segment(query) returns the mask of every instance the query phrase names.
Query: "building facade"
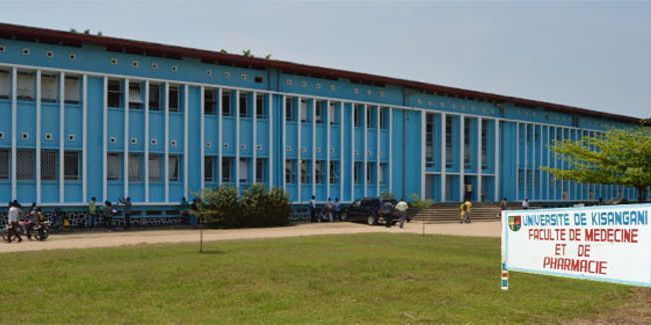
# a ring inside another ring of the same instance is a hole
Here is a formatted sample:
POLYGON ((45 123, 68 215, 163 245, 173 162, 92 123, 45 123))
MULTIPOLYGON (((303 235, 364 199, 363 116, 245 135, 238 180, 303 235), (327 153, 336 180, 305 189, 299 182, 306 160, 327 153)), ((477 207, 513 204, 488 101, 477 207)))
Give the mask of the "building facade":
POLYGON ((16 199, 48 206, 83 206, 94 196, 99 201, 130 197, 135 205, 157 207, 176 206, 182 197, 190 198, 202 189, 230 185, 242 190, 256 182, 287 190, 293 203, 306 203, 313 194, 320 201, 338 198, 344 202, 388 192, 407 198, 414 196, 446 202, 461 201, 469 183, 473 201, 528 200, 546 202, 604 200, 621 197, 636 199, 635 189, 605 184, 583 184, 554 178, 539 168, 545 166, 572 168, 553 155, 549 147, 560 140, 602 135, 607 129, 633 127, 638 119, 548 103, 313 66, 106 37, 4 24, 0 24, 0 203, 16 199))

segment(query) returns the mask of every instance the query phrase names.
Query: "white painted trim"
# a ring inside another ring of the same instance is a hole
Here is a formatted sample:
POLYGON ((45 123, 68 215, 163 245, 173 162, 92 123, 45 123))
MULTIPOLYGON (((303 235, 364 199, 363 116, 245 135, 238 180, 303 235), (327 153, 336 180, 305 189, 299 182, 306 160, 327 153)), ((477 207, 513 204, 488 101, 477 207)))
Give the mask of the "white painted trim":
POLYGON ((380 154, 382 150, 381 141, 381 126, 380 124, 381 120, 380 115, 382 110, 381 106, 377 106, 376 109, 376 196, 381 196, 380 177, 380 164, 381 156, 380 154))
MULTIPOLYGON (((108 142, 108 77, 105 76, 103 79, 103 135, 102 147, 103 149, 102 164, 102 180, 103 186, 102 190, 103 200, 105 201, 109 200, 108 190, 107 169, 108 142)), ((61 78, 63 81, 63 74, 61 74, 61 78)))
MULTIPOLYGON (((59 202, 64 204, 65 200, 65 168, 63 163, 65 156, 65 73, 62 73, 58 76, 60 77, 59 90, 60 99, 59 104, 59 161, 61 162, 59 165, 59 202)), ((106 153, 104 156, 104 160, 106 160, 106 153)), ((105 128, 107 131, 107 127, 105 123, 105 128)))
POLYGON ((282 109, 282 113, 281 111, 282 119, 281 123, 282 127, 282 167, 283 165, 282 174, 282 185, 283 191, 287 191, 286 172, 287 166, 286 168, 287 162, 287 154, 286 123, 287 116, 286 113, 286 95, 281 95, 282 103, 281 105, 282 109))
POLYGON ((12 132, 11 143, 11 192, 12 200, 17 199, 17 162, 16 164, 17 156, 17 116, 18 112, 17 107, 17 68, 12 66, 11 75, 12 73, 11 82, 11 108, 12 112, 11 116, 11 128, 12 132))
MULTIPOLYGON (((82 77, 82 132, 83 136, 82 141, 82 202, 88 202, 88 134, 88 77, 85 73, 82 77)), ((64 179, 65 182, 65 176, 64 179)))
POLYGON ((524 123, 524 177, 524 194, 523 199, 528 199, 528 190, 527 186, 528 182, 528 138, 528 123, 524 123))
POLYGON ((541 200, 547 199, 544 197, 543 184, 543 173, 542 168, 544 164, 543 157, 543 149, 544 143, 543 138, 545 126, 540 126, 540 132, 539 153, 539 162, 538 166, 539 180, 538 186, 539 184, 538 199, 541 200))
POLYGON ((531 195, 531 199, 533 199, 529 201, 534 201, 538 199, 536 191, 536 174, 535 174, 537 167, 537 156, 536 154, 537 150, 536 131, 537 127, 536 125, 532 125, 532 146, 531 155, 532 167, 531 184, 532 188, 531 195))
POLYGON ((501 170, 500 163, 500 122, 498 119, 494 119, 494 172, 493 170, 494 176, 494 202, 501 202, 499 193, 500 187, 500 174, 501 170))
POLYGON ((302 105, 301 101, 301 97, 297 97, 297 105, 296 109, 297 121, 297 149, 296 147, 297 153, 297 203, 301 203, 302 199, 302 146, 301 148, 302 143, 301 138, 302 140, 302 129, 301 131, 302 126, 301 105, 302 105))
POLYGON ((205 133, 205 92, 206 90, 204 86, 200 86, 200 189, 204 191, 205 185, 205 133))
POLYGON ((460 116, 460 123, 459 121, 460 129, 460 157, 459 182, 460 186, 459 190, 460 196, 460 201, 464 201, 465 191, 465 116, 460 116))
POLYGON ((170 132, 169 103, 169 92, 170 86, 169 82, 164 82, 164 98, 165 102, 164 111, 164 122, 165 126, 164 131, 164 174, 164 198, 165 202, 170 202, 169 196, 170 192, 169 161, 170 153, 169 146, 170 140, 169 136, 170 132))
POLYGON ((441 129, 440 127, 441 132, 440 136, 441 136, 440 146, 441 150, 441 158, 440 162, 441 166, 441 189, 440 187, 441 195, 441 201, 444 202, 446 201, 446 194, 447 184, 446 186, 447 178, 447 165, 446 167, 447 160, 446 153, 447 147, 447 136, 446 138, 447 117, 446 113, 440 113, 441 123, 441 129))
POLYGON ((330 186, 331 188, 330 179, 330 170, 331 154, 330 150, 331 144, 330 134, 331 130, 330 125, 330 108, 331 110, 330 104, 332 103, 328 99, 325 104, 326 109, 321 112, 325 112, 324 117, 325 124, 326 128, 326 170, 326 199, 330 197, 330 186))
POLYGON ((149 202, 150 191, 149 190, 150 185, 149 176, 149 153, 150 133, 150 115, 149 96, 150 98, 149 89, 149 81, 145 80, 144 87, 144 114, 144 137, 143 141, 144 147, 144 186, 145 202, 149 202))
POLYGON ((421 146, 420 155, 420 199, 422 200, 426 199, 426 139, 426 124, 427 114, 425 111, 421 111, 421 137, 420 142, 421 146))
POLYGON ((273 115, 273 95, 268 93, 268 113, 267 111, 268 117, 269 139, 268 158, 268 162, 269 174, 268 172, 269 189, 271 190, 273 189, 274 179, 273 166, 274 168, 274 133, 273 122, 274 124, 273 115))
POLYGON ((311 169, 312 171, 312 185, 311 183, 312 196, 317 196, 316 189, 316 99, 312 99, 312 135, 311 147, 312 157, 311 169))
POLYGON ((393 107, 388 107, 388 139, 389 144, 388 149, 388 191, 393 194, 392 180, 393 158, 393 136, 392 138, 393 132, 393 107))
POLYGON ((130 126, 129 117, 129 79, 124 79, 124 116, 123 153, 124 175, 123 179, 124 185, 124 191, 123 195, 125 199, 129 197, 129 148, 130 140, 129 138, 130 134, 129 130, 130 126))
POLYGON ((477 191, 476 189, 477 197, 477 201, 480 202, 482 201, 482 190, 483 192, 482 183, 482 165, 483 161, 482 152, 482 133, 483 131, 482 118, 478 118, 477 121, 478 125, 477 128, 478 132, 477 137, 477 156, 478 156, 477 160, 478 164, 477 169, 477 191))
POLYGON ((345 189, 344 181, 345 179, 345 149, 344 151, 345 143, 345 121, 344 106, 345 108, 344 102, 340 102, 340 121, 339 125, 340 131, 340 137, 339 141, 340 149, 339 163, 340 161, 339 170, 339 193, 340 193, 339 197, 340 201, 344 201, 345 189))
POLYGON ((239 196, 240 192, 240 179, 239 175, 240 149, 240 102, 239 98, 240 94, 239 90, 235 89, 235 133, 236 131, 235 138, 235 180, 236 190, 239 196))
POLYGON ((217 124, 218 132, 217 130, 218 136, 218 165, 217 171, 218 183, 220 187, 224 184, 222 179, 223 175, 222 166, 223 168, 223 108, 223 92, 222 88, 218 88, 217 92, 218 100, 218 126, 217 124))
MULTIPOLYGON (((42 176, 41 173, 41 112, 42 108, 41 101, 41 70, 36 70, 36 75, 35 106, 35 129, 36 127, 35 134, 35 171, 36 199, 36 203, 40 205, 42 192, 41 181, 42 176)), ((62 165, 64 161, 60 161, 59 164, 62 165)), ((59 180, 63 182, 64 178, 59 180)))
POLYGON ((520 123, 516 121, 515 127, 516 125, 516 130, 515 134, 516 144, 515 149, 516 147, 515 167, 516 165, 515 172, 516 170, 515 181, 515 200, 518 201, 520 200, 519 183, 519 167, 520 159, 519 155, 520 151, 520 123))
POLYGON ((364 104, 363 116, 364 138, 363 163, 364 161, 363 172, 363 192, 364 197, 368 196, 367 190, 368 182, 368 121, 368 104, 364 104))
POLYGON ((256 184, 257 172, 257 92, 253 91, 252 94, 252 148, 251 146, 252 152, 252 169, 251 167, 252 173, 252 184, 256 184))
POLYGON ((183 192, 186 199, 189 198, 189 134, 189 110, 190 112, 189 103, 189 85, 185 83, 184 88, 184 105, 183 109, 184 115, 184 142, 183 171, 183 192))
POLYGON ((355 133, 356 129, 355 124, 356 123, 355 114, 356 107, 354 103, 351 102, 351 142, 351 158, 352 162, 351 167, 351 190, 350 201, 355 201, 355 194, 356 187, 355 176, 356 178, 355 169, 356 164, 355 149, 355 133))

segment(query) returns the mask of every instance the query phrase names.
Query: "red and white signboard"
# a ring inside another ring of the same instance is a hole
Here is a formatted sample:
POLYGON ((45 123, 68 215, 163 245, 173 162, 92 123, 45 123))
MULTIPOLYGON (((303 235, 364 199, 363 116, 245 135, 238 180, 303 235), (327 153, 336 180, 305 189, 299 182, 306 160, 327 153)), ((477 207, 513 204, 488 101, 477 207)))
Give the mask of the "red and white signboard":
POLYGON ((651 212, 651 204, 600 206, 577 208, 520 210, 510 210, 502 212, 502 289, 508 289, 508 271, 515 271, 611 282, 641 286, 651 286, 651 228, 648 223, 651 212))

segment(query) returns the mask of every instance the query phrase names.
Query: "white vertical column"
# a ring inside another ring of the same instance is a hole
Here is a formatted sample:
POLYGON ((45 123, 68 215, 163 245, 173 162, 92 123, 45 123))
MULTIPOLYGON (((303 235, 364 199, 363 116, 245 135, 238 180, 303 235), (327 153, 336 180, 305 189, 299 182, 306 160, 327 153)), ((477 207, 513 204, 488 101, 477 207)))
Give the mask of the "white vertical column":
POLYGON ((11 103, 12 117, 11 124, 12 128, 11 145, 11 193, 12 200, 17 199, 17 172, 16 168, 17 152, 17 87, 17 71, 16 67, 12 67, 11 72, 11 103))
POLYGON ((519 154, 520 146, 520 138, 519 134, 520 128, 520 123, 516 121, 516 133, 515 131, 516 144, 515 149, 516 147, 515 167, 516 165, 515 190, 515 200, 519 200, 520 198, 519 193, 520 195, 519 186, 519 182, 520 158, 519 154))
POLYGON ((478 144, 477 145, 477 154, 478 158, 477 160, 478 164, 477 169, 477 187, 476 191, 477 195, 477 201, 481 202, 482 200, 481 195, 482 197, 482 162, 483 164, 482 157, 482 134, 483 130, 482 119, 480 116, 477 120, 478 120, 478 124, 477 128, 478 132, 477 139, 478 144))
POLYGON ((123 182, 124 188, 124 198, 129 197, 129 147, 130 142, 129 117, 129 79, 124 79, 124 117, 123 150, 124 178, 123 182))
MULTIPOLYGON (((41 203, 41 158, 41 111, 42 107, 41 102, 41 70, 36 70, 36 89, 35 100, 36 104, 35 113, 36 117, 35 126, 36 130, 35 139, 35 172, 36 194, 36 203, 39 204, 41 203)), ((63 165, 63 161, 61 161, 59 165, 63 165)), ((59 181, 63 182, 64 178, 59 181)))
POLYGON ((392 182, 393 148, 393 139, 392 135, 393 127, 392 119, 393 113, 393 107, 388 107, 388 144, 388 191, 392 194, 392 182))
POLYGON ((273 189, 274 181, 274 163, 273 165, 274 159, 274 130, 273 125, 274 127, 273 113, 274 115, 273 108, 273 94, 269 92, 268 96, 268 104, 269 138, 268 156, 269 178, 268 176, 269 182, 269 190, 273 189))
POLYGON ((446 122, 447 119, 445 111, 440 114, 441 123, 440 134, 441 137, 440 146, 441 153, 440 157, 441 179, 441 189, 440 187, 441 195, 441 201, 444 202, 446 201, 446 184, 447 178, 446 174, 447 170, 446 163, 447 158, 446 155, 447 154, 446 149, 447 145, 446 130, 447 123, 446 122))
POLYGON ((381 112, 382 110, 380 106, 377 106, 376 115, 376 194, 378 197, 381 195, 380 190, 380 164, 382 147, 381 144, 381 127, 380 123, 381 119, 381 112))
POLYGON ((465 192, 465 179, 464 181, 465 175, 465 117, 462 115, 460 115, 460 173, 460 178, 459 182, 460 186, 459 190, 460 196, 460 200, 464 200, 465 192))
POLYGON ((420 199, 422 200, 426 199, 426 164, 425 160, 426 152, 426 124, 427 114, 425 110, 421 110, 421 137, 420 142, 421 146, 420 155, 420 199))
POLYGON ((297 113, 298 117, 297 122, 297 174, 297 200, 299 204, 302 200, 302 140, 302 129, 301 131, 302 125, 302 100, 300 96, 297 99, 298 106, 297 104, 297 113))
POLYGON ((500 156, 499 158, 500 150, 500 119, 494 119, 494 179, 494 201, 499 203, 500 199, 499 197, 500 183, 500 156))
POLYGON ((218 132, 217 130, 218 136, 218 174, 217 172, 218 182, 219 186, 221 187, 223 183, 222 180, 223 173, 222 169, 223 165, 223 132, 223 101, 222 103, 223 97, 223 91, 220 87, 217 94, 218 98, 218 126, 217 124, 218 132))
POLYGON ((528 191, 527 187, 528 181, 528 161, 527 157, 528 149, 528 125, 526 122, 524 125, 524 179, 524 185, 523 183, 524 191, 524 198, 528 199, 528 191))
POLYGON ((316 139, 316 97, 312 101, 312 139, 311 143, 312 149, 312 161, 311 165, 312 175, 312 195, 316 197, 316 139))
MULTIPOLYGON (((59 165, 59 202, 62 203, 65 201, 65 171, 63 163, 65 156, 65 75, 62 71, 60 75, 59 90, 59 98, 61 99, 59 102, 59 160, 61 163, 59 165)), ((108 105, 107 98, 107 79, 105 79, 105 111, 104 126, 105 134, 107 131, 108 116, 107 109, 108 105)), ((104 162, 106 158, 106 148, 107 144, 105 139, 104 145, 105 147, 104 162)), ((104 179, 104 186, 107 186, 106 173, 104 179)), ((107 193, 105 188, 104 192, 107 197, 107 193)))
POLYGON ((282 186, 284 191, 286 191, 286 173, 287 165, 286 167, 287 161, 286 155, 287 150, 286 133, 286 122, 287 118, 286 111, 286 95, 282 95, 281 99, 282 101, 281 105, 282 109, 281 132, 282 130, 282 169, 282 186))
MULTIPOLYGON (((103 150, 102 163, 102 190, 104 202, 105 201, 109 200, 108 192, 107 179, 107 165, 108 143, 108 78, 104 76, 103 81, 103 135, 102 146, 103 150)), ((63 81, 63 73, 61 73, 60 81, 63 81)), ((63 101, 61 101, 61 111, 63 111, 63 101)), ((60 196, 62 202, 63 196, 60 196)))
POLYGON ((150 132, 149 117, 150 113, 149 100, 149 80, 145 80, 144 88, 144 107, 145 111, 144 122, 144 164, 144 186, 145 202, 149 202, 149 152, 150 132))
POLYGON ((351 126, 351 158, 352 162, 351 167, 351 194, 350 196, 351 202, 355 200, 355 177, 357 176, 355 173, 356 160, 355 153, 355 125, 356 121, 355 116, 356 109, 355 104, 351 102, 351 126))
POLYGON ((532 193, 531 198, 532 200, 536 200, 538 199, 536 191, 536 180, 537 162, 537 158, 536 131, 538 126, 536 124, 532 124, 532 148, 531 152, 532 156, 532 172, 531 181, 532 193))
POLYGON ((367 196, 368 176, 368 121, 368 104, 364 104, 363 119, 364 117, 364 141, 363 160, 364 164, 363 169, 363 179, 364 183, 363 190, 364 196, 367 196))
POLYGON ((345 159, 345 153, 344 151, 345 143, 344 139, 345 135, 344 128, 345 130, 345 120, 344 109, 345 105, 342 101, 340 104, 340 121, 339 125, 340 129, 340 136, 339 143, 340 147, 339 166, 340 175, 339 180, 339 193, 340 193, 339 197, 341 201, 344 201, 344 191, 345 169, 344 165, 345 159))
POLYGON ((331 102, 328 99, 325 104, 326 109, 321 111, 325 118, 326 132, 326 167, 325 165, 326 171, 326 199, 330 197, 330 170, 331 154, 330 125, 331 124, 330 117, 330 110, 332 109, 330 106, 331 102))
POLYGON ((82 202, 87 202, 88 200, 87 190, 88 180, 87 176, 88 154, 88 88, 88 77, 85 73, 82 77, 82 132, 83 136, 82 141, 82 202))
POLYGON ((184 146, 183 169, 183 192, 185 197, 188 198, 189 190, 189 127, 189 85, 185 84, 184 87, 184 105, 183 109, 184 113, 184 146))
POLYGON ((200 89, 200 138, 201 136, 200 143, 200 188, 202 191, 205 187, 205 167, 206 169, 205 162, 205 92, 206 90, 204 86, 201 86, 200 89))
POLYGON ((239 89, 234 89, 235 101, 235 133, 236 131, 235 138, 236 143, 235 146, 235 176, 236 190, 239 196, 240 190, 240 172, 239 168, 240 160, 240 105, 239 95, 240 97, 239 89))
POLYGON ((169 125, 170 127, 169 118, 169 83, 165 81, 164 90, 164 98, 165 102, 164 107, 164 122, 165 126, 164 133, 164 196, 165 202, 169 202, 169 189, 170 185, 169 170, 169 141, 170 143, 169 134, 169 125))
POLYGON ((252 183, 256 183, 257 173, 257 98, 258 94, 254 91, 252 94, 252 154, 252 183))
POLYGON ((540 200, 544 200, 543 193, 543 173, 541 167, 542 167, 544 163, 543 158, 543 150, 544 142, 543 140, 544 128, 541 124, 540 129, 539 150, 539 159, 538 168, 537 170, 539 175, 539 179, 538 183, 539 187, 538 192, 538 199, 540 200))

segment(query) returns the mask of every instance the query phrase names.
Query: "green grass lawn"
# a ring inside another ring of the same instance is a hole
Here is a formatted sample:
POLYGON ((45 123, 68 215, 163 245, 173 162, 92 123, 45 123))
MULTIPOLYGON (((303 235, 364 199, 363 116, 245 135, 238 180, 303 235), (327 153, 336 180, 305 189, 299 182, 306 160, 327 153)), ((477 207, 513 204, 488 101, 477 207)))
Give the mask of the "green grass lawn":
POLYGON ((576 318, 592 317, 598 312, 630 304, 640 289, 616 285, 522 274, 511 274, 511 290, 505 293, 499 289, 499 239, 399 234, 364 234, 351 235, 217 242, 207 244, 208 253, 198 254, 196 244, 146 245, 117 248, 49 251, 0 255, 0 287, 2 298, 0 305, 0 323, 38 322, 99 323, 172 323, 205 322, 238 323, 246 322, 299 323, 327 322, 331 323, 460 322, 492 323, 499 322, 556 322, 576 318))

